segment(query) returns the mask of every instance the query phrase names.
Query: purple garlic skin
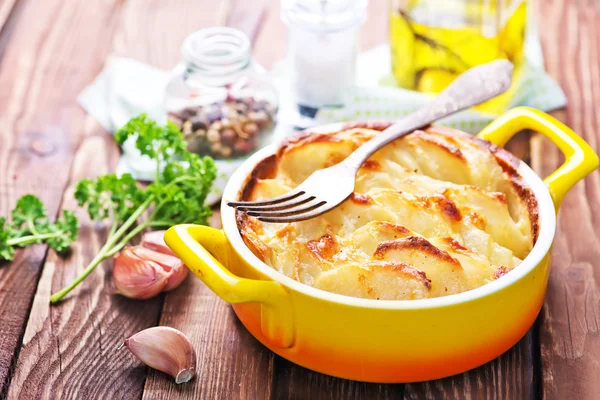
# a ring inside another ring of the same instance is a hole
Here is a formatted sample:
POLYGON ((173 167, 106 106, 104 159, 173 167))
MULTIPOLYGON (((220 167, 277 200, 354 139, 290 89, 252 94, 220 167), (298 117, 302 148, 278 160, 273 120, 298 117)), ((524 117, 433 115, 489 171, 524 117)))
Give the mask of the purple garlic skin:
POLYGON ((124 346, 135 356, 146 365, 152 368, 168 374, 172 376, 177 384, 185 383, 192 379, 196 373, 196 356, 194 348, 188 338, 182 332, 170 327, 160 326, 146 329, 135 334, 123 342, 124 346))
POLYGON ((171 254, 159 251, 164 250, 162 245, 152 236, 141 243, 151 244, 158 251, 142 246, 127 247, 115 257, 113 269, 113 283, 118 292, 127 297, 135 299, 147 299, 155 296, 164 291, 172 290, 179 286, 186 278, 188 274, 188 270, 181 260, 174 256, 164 244, 164 246, 171 254))

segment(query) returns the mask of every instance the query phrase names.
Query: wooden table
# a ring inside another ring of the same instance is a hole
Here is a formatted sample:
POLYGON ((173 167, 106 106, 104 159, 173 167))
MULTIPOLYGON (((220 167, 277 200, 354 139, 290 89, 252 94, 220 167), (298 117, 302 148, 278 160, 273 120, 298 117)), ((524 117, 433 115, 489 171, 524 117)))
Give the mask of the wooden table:
MULTIPOLYGON (((436 381, 402 385, 377 385, 341 380, 314 373, 273 355, 245 331, 227 304, 215 296, 198 279, 190 278, 176 291, 141 303, 112 294, 109 261, 100 267, 62 304, 49 308, 49 294, 73 279, 98 249, 106 233, 105 228, 91 223, 81 211, 82 231, 70 257, 62 259, 42 245, 19 251, 14 263, 0 267, 0 398, 48 399, 193 398, 220 399, 364 399, 433 398, 514 399, 600 399, 600 240, 596 226, 600 224, 600 175, 598 171, 574 188, 563 202, 546 302, 536 325, 515 347, 494 361, 462 375, 436 381), (174 326, 190 336, 199 358, 198 376, 192 383, 176 386, 167 375, 147 369, 117 345, 127 336, 155 324, 174 326)), ((268 68, 285 54, 285 28, 279 18, 279 1, 203 0, 0 0, 0 215, 6 215, 20 195, 31 192, 41 197, 54 216, 62 209, 77 209, 72 196, 74 184, 80 179, 114 170, 120 153, 111 136, 76 104, 77 94, 98 75, 109 54, 126 55, 165 69, 173 66, 180 59, 179 45, 187 34, 202 27, 225 24, 243 29, 253 38, 256 58, 268 68)), ((569 106, 556 114, 596 148, 600 137, 600 116, 594 103, 600 100, 600 2, 589 0, 545 0, 537 5, 547 68, 568 93, 569 106)), ((519 135, 509 147, 544 176, 561 163, 558 150, 536 135, 519 135)), ((386 41, 388 0, 371 0, 368 19, 363 31, 363 49, 386 41)))

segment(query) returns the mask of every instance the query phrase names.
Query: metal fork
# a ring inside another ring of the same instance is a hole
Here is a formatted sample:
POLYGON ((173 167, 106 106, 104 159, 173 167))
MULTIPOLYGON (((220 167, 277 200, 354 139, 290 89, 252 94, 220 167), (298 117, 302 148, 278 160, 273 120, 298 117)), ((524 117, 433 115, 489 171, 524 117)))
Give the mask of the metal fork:
POLYGON ((356 175, 361 165, 375 152, 390 142, 442 118, 490 99, 506 91, 511 83, 513 66, 508 60, 497 60, 492 62, 469 69, 458 77, 430 103, 413 113, 403 118, 362 145, 341 162, 333 166, 316 171, 298 186, 287 194, 266 200, 246 202, 227 202, 228 205, 266 222, 285 223, 311 219, 335 208, 353 193, 356 175))

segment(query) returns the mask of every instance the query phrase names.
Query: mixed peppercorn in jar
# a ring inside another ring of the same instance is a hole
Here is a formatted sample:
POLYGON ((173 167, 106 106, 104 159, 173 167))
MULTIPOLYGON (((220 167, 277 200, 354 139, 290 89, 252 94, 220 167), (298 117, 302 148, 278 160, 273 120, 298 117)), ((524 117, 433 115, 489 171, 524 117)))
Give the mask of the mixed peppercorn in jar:
POLYGON ((215 158, 244 157, 258 148, 262 134, 273 128, 276 107, 264 100, 257 101, 252 98, 238 99, 234 98, 204 106, 188 107, 176 112, 169 112, 169 119, 179 126, 184 134, 190 151, 200 154, 209 154, 215 158))

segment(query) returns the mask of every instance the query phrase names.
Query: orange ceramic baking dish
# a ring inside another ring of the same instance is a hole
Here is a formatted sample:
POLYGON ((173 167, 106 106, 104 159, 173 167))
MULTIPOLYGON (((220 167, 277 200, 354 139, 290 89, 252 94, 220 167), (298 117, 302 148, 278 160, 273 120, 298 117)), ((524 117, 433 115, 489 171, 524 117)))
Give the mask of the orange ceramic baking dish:
MULTIPOLYGON (((226 201, 236 200, 255 166, 262 160, 276 152, 276 145, 261 150, 243 164, 229 181, 224 193, 221 208, 223 230, 193 225, 181 225, 170 228, 165 237, 167 244, 204 283, 224 300, 231 303, 239 319, 260 342, 279 355, 304 367, 333 376, 361 381, 398 383, 430 380, 461 373, 490 361, 506 351, 524 336, 534 322, 542 305, 548 280, 550 254, 556 228, 556 213, 564 196, 573 185, 597 168, 599 158, 582 139, 565 125, 546 114, 529 108, 515 108, 498 118, 482 131, 478 136, 502 147, 513 135, 524 129, 538 131, 550 138, 565 154, 566 163, 543 181, 523 161, 517 169, 537 198, 540 228, 538 238, 530 254, 511 272, 484 286, 462 293, 431 299, 390 301, 355 298, 327 292, 300 283, 276 271, 259 260, 246 246, 237 228, 235 210, 226 205, 226 201)), ((317 130, 321 132, 332 132, 340 129, 340 125, 330 125, 317 130)))

